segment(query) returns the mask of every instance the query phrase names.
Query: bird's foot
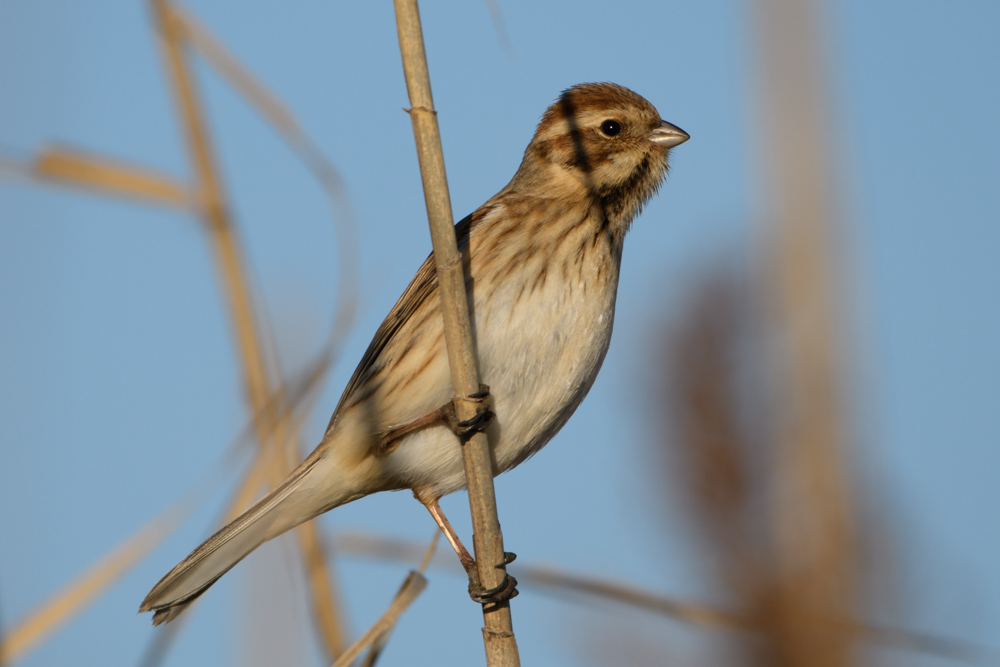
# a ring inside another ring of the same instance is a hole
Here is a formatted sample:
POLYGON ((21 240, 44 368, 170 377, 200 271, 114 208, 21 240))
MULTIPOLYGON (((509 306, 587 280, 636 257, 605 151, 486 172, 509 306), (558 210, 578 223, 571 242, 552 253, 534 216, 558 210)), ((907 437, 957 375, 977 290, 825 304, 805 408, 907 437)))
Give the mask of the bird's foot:
POLYGON ((485 430, 492 422, 496 415, 491 409, 491 401, 489 385, 481 384, 480 391, 463 398, 457 396, 451 405, 451 409, 447 413, 449 426, 459 439, 464 442, 471 438, 474 434, 485 430), (460 421, 457 418, 455 405, 460 401, 470 402, 474 405, 476 412, 471 418, 460 421))
MULTIPOLYGON (((481 583, 475 561, 465 567, 469 578, 469 593, 472 600, 480 604, 501 604, 510 600, 518 595, 517 580, 504 570, 503 579, 499 585, 493 588, 487 588, 481 583)), ((509 552, 504 552, 504 564, 496 566, 500 570, 515 560, 516 554, 509 552)))

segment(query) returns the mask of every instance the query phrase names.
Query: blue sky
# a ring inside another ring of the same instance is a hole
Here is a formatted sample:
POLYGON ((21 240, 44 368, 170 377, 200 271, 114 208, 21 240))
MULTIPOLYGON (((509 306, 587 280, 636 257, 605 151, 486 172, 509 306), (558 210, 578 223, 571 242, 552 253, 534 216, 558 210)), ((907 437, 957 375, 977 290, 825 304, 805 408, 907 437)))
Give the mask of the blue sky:
MULTIPOLYGON (((849 316, 855 465, 893 549, 899 604, 881 622, 994 645, 1000 633, 998 493, 1000 289, 1000 41, 1000 5, 988 1, 877 3, 846 0, 822 8, 843 241, 842 292, 849 316)), ((500 2, 511 48, 499 44, 485 2, 421 8, 456 218, 469 212, 508 182, 544 108, 569 84, 610 79, 640 92, 693 138, 674 152, 670 180, 633 228, 626 246, 614 340, 600 379, 575 418, 539 456, 496 481, 506 544, 524 559, 646 584, 653 590, 691 600, 708 599, 681 508, 664 505, 663 476, 649 461, 649 441, 658 437, 644 397, 656 327, 676 316, 691 285, 713 261, 758 261, 763 199, 761 114, 749 4, 708 0, 697 3, 500 2)), ((177 212, 4 177, 0 182, 0 406, 4 456, 0 479, 0 623, 7 627, 208 475, 245 423, 239 370, 210 252, 198 222, 177 212)), ((390 3, 258 2, 235 11, 232 4, 206 0, 186 4, 296 115, 301 124, 342 171, 359 221, 362 311, 304 433, 310 448, 318 439, 343 386, 375 329, 430 248, 390 3)), ((0 149, 4 158, 25 158, 43 144, 60 142, 185 177, 187 162, 147 7, 142 2, 44 3, 10 0, 0 10, 0 149)), ((197 69, 228 193, 258 293, 265 301, 286 369, 300 369, 320 347, 334 308, 336 240, 322 192, 258 117, 209 68, 197 69)), ((103 598, 20 664, 54 666, 94 655, 104 664, 135 664, 155 631, 134 611, 150 586, 207 534, 237 470, 210 478, 217 489, 199 512, 103 598)), ((514 604, 515 627, 526 664, 573 665, 602 650, 579 637, 637 627, 650 632, 650 650, 685 663, 719 635, 611 607, 580 608, 526 589, 514 604)), ((243 563, 206 595, 167 664, 268 664, 241 609, 273 587, 259 573, 283 568, 280 544, 243 563)), ((428 590, 398 626, 381 664, 411 664, 414 654, 443 665, 475 664, 481 657, 479 609, 465 601, 460 577, 434 571, 428 590)), ((426 541, 434 524, 407 494, 382 494, 339 509, 322 520, 330 531, 358 529, 426 541)), ((343 559, 337 563, 355 635, 368 626, 389 602, 408 566, 343 559)), ((463 494, 443 504, 462 534, 470 534, 463 494)), ((884 653, 885 664, 945 665, 941 659, 884 653)), ((309 635, 293 632, 305 664, 320 664, 309 635)))

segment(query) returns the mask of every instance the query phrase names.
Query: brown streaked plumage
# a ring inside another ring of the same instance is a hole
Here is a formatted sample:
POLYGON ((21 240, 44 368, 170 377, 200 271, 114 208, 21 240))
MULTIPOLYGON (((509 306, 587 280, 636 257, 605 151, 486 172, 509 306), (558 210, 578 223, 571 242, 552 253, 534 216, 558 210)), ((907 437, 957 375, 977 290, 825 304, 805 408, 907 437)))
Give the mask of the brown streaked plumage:
MULTIPOLYGON (((689 138, 684 132, 660 119, 657 110, 641 96, 616 84, 602 83, 571 87, 546 111, 511 183, 455 227, 464 262, 481 380, 489 386, 496 417, 487 429, 497 475, 517 465, 542 448, 570 417, 595 380, 610 342, 623 240, 627 229, 667 174, 667 151, 689 138)), ((433 259, 429 256, 377 331, 342 396, 319 446, 280 486, 200 546, 157 583, 139 609, 154 612, 154 624, 171 620, 215 581, 260 544, 328 510, 374 492, 408 488, 427 506, 467 566, 470 559, 441 513, 437 499, 466 486, 461 450, 448 422, 452 394, 433 259)))

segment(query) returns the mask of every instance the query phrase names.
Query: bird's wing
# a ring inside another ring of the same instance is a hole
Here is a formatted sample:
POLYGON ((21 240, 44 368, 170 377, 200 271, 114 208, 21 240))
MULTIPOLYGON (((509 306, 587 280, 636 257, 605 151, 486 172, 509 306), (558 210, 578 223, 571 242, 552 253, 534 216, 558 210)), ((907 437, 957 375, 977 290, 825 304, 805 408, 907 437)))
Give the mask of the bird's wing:
MULTIPOLYGON (((364 387, 381 366, 380 358, 398 333, 430 296, 437 291, 438 283, 434 258, 432 253, 425 260, 408 286, 378 329, 346 387, 327 427, 328 432, 344 406, 353 403, 352 398, 359 391, 364 392, 364 387)), ((459 251, 467 249, 470 230, 490 209, 484 206, 461 220, 455 227, 459 251)), ((433 308, 438 309, 440 305, 434 304, 433 308)))

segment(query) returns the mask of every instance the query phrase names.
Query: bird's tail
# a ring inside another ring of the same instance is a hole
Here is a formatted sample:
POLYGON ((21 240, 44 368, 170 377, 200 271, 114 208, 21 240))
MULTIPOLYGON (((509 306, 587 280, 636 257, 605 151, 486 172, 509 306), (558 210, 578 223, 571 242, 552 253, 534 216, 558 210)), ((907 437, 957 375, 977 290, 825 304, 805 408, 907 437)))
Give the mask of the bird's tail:
POLYGON ((325 511, 357 497, 345 489, 338 489, 337 479, 339 475, 320 457, 310 457, 280 485, 245 512, 205 541, 161 579, 148 594, 140 606, 139 612, 154 611, 153 624, 158 625, 172 620, 225 573, 261 544, 285 532, 325 511))

